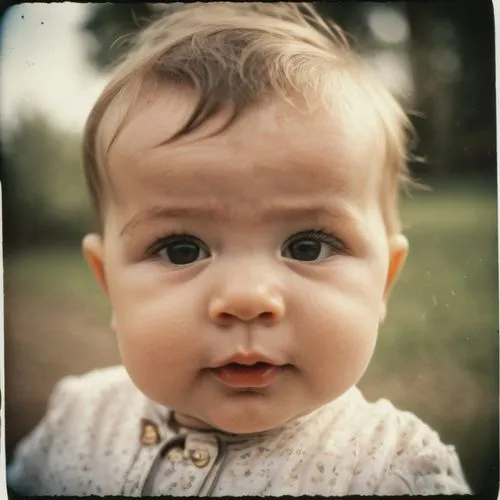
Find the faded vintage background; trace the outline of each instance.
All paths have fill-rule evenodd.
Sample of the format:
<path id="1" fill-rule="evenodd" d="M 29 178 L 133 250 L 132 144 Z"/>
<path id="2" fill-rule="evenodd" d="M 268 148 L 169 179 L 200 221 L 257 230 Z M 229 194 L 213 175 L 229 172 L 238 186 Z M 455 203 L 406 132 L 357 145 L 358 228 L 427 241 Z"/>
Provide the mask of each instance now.
<path id="1" fill-rule="evenodd" d="M 412 165 L 415 177 L 433 187 L 431 191 L 414 191 L 403 199 L 403 215 L 411 250 L 407 266 L 396 287 L 387 322 L 382 329 L 375 357 L 361 384 L 368 398 L 387 397 L 403 409 L 412 410 L 440 432 L 443 440 L 456 445 L 468 478 L 476 492 L 498 490 L 498 295 L 496 145 L 493 8 L 490 2 L 435 2 L 352 2 L 320 4 L 320 10 L 337 20 L 351 36 L 354 46 L 364 54 L 408 110 L 412 111 L 419 138 L 415 151 L 426 158 L 425 163 Z M 80 132 L 87 112 L 107 79 L 107 72 L 126 45 L 114 41 L 146 24 L 161 4 L 88 4 L 19 4 L 8 9 L 1 19 L 0 100 L 3 196 L 4 200 L 6 439 L 8 458 L 16 442 L 35 425 L 43 413 L 51 387 L 61 376 L 119 362 L 113 336 L 107 325 L 109 309 L 81 257 L 79 245 L 82 236 L 92 225 L 79 157 Z"/>

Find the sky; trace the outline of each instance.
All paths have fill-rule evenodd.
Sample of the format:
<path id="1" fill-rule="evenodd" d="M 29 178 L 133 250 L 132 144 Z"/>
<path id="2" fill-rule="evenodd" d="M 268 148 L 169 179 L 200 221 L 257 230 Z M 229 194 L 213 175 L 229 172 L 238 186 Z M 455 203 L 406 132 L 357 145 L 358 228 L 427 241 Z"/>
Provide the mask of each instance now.
<path id="1" fill-rule="evenodd" d="M 45 113 L 59 126 L 71 131 L 80 131 L 90 109 L 106 82 L 107 78 L 97 73 L 86 59 L 86 40 L 78 29 L 90 4 L 66 3 L 25 3 L 10 7 L 1 19 L 0 72 L 0 121 L 2 128 L 12 126 L 15 122 L 18 111 L 23 107 L 33 106 Z"/>

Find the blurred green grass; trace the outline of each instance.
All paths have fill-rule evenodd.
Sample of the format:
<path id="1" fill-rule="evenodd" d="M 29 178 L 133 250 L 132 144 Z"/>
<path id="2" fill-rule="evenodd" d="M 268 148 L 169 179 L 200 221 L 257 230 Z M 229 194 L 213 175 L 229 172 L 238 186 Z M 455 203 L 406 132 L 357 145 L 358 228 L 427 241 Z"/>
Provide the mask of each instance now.
<path id="1" fill-rule="evenodd" d="M 104 295 L 98 287 L 85 261 L 79 247 L 75 243 L 75 247 L 51 245 L 47 246 L 37 246 L 33 250 L 27 249 L 12 255 L 7 255 L 5 259 L 5 266 L 6 288 L 14 288 L 17 293 L 25 293 L 31 296 L 43 296 L 50 295 L 60 297 L 67 301 L 78 303 L 83 307 L 92 309 L 99 315 L 109 311 Z"/>
<path id="2" fill-rule="evenodd" d="M 409 258 L 391 297 L 388 316 L 382 328 L 374 358 L 360 385 L 369 398 L 388 397 L 400 408 L 413 411 L 438 431 L 444 441 L 456 445 L 468 479 L 477 492 L 498 483 L 498 259 L 496 186 L 479 186 L 462 184 L 454 187 L 436 188 L 429 192 L 414 192 L 411 198 L 404 197 L 402 204 L 404 231 L 410 242 Z M 106 325 L 109 312 L 104 296 L 95 283 L 78 249 L 48 246 L 5 256 L 6 295 L 8 300 L 10 290 L 14 290 L 17 298 L 26 293 L 33 297 L 51 296 L 80 309 L 91 311 L 93 320 Z M 15 335 L 17 325 L 11 321 L 9 327 L 10 335 Z M 57 315 L 61 312 L 56 309 L 47 311 L 47 315 Z"/>

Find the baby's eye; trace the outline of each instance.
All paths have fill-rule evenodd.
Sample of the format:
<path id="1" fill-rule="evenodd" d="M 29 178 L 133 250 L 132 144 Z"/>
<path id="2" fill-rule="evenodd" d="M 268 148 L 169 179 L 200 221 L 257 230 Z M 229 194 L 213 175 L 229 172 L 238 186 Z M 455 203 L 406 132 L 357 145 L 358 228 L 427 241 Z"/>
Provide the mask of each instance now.
<path id="1" fill-rule="evenodd" d="M 322 231 L 310 231 L 292 236 L 286 243 L 282 251 L 282 257 L 300 261 L 313 261 L 326 259 L 336 252 L 342 250 L 342 244 L 337 238 Z"/>
<path id="2" fill-rule="evenodd" d="M 210 257 L 210 253 L 208 249 L 201 241 L 194 237 L 189 235 L 174 235 L 164 239 L 159 243 L 155 252 L 159 257 L 175 265 L 187 265 Z"/>

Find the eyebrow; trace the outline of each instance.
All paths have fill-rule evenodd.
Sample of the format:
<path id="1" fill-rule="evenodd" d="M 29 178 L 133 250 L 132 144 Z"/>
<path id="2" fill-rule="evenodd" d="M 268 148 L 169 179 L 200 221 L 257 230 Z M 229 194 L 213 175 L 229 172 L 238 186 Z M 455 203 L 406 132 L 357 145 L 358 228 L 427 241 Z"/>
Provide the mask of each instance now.
<path id="1" fill-rule="evenodd" d="M 154 206 L 139 212 L 130 219 L 123 227 L 120 232 L 120 236 L 131 232 L 133 228 L 143 223 L 157 220 L 176 219 L 192 219 L 196 218 L 215 219 L 224 219 L 228 217 L 228 211 L 221 207 L 202 205 L 184 206 Z M 270 207 L 262 211 L 259 219 L 266 220 L 291 220 L 300 218 L 319 219 L 327 218 L 357 220 L 354 214 L 348 209 L 331 204 L 310 206 L 301 206 L 293 205 L 284 207 L 282 206 Z"/>

